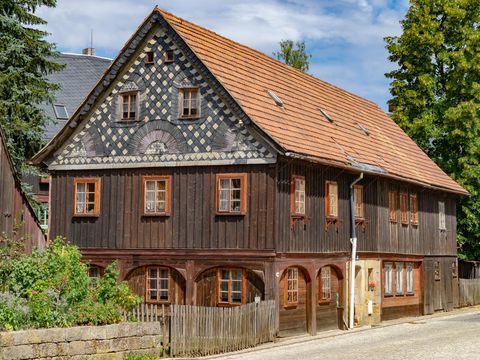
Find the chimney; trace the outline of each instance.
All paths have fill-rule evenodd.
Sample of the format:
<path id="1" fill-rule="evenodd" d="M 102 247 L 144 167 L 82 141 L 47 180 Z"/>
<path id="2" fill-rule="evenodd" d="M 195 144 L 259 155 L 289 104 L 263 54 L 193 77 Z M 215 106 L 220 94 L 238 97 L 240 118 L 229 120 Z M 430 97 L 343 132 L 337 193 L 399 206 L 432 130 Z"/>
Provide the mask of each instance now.
<path id="1" fill-rule="evenodd" d="M 94 56 L 95 54 L 95 48 L 91 47 L 87 48 L 86 48 L 82 50 L 82 54 L 85 55 Z"/>

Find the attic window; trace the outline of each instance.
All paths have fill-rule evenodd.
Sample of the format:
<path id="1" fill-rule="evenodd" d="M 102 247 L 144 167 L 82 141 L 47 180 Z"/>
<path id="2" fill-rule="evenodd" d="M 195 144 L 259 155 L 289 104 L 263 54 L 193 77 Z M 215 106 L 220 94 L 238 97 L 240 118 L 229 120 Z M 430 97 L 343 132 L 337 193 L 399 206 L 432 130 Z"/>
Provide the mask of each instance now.
<path id="1" fill-rule="evenodd" d="M 277 106 L 283 107 L 284 105 L 284 104 L 281 98 L 274 92 L 270 90 L 267 90 L 267 92 L 272 99 L 273 99 Z"/>
<path id="2" fill-rule="evenodd" d="M 357 123 L 356 126 L 359 129 L 366 135 L 369 136 L 370 134 L 369 130 L 364 125 L 360 123 Z"/>
<path id="3" fill-rule="evenodd" d="M 53 105 L 55 113 L 57 119 L 68 119 L 68 113 L 65 105 L 63 104 L 55 104 Z"/>
<path id="4" fill-rule="evenodd" d="M 174 51 L 170 49 L 171 50 L 166 50 L 165 55 L 165 63 L 173 63 L 174 61 Z"/>
<path id="5" fill-rule="evenodd" d="M 145 64 L 153 64 L 154 62 L 154 52 L 152 51 L 147 51 L 146 53 Z"/>
<path id="6" fill-rule="evenodd" d="M 331 123 L 334 123 L 334 121 L 332 117 L 324 110 L 321 108 L 319 108 L 320 113 Z"/>

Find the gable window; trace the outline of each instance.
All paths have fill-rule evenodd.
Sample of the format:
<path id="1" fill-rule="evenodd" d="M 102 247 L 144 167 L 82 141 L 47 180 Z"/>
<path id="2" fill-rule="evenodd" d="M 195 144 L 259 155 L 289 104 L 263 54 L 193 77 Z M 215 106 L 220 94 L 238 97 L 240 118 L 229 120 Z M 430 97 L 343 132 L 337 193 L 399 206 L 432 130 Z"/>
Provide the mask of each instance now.
<path id="1" fill-rule="evenodd" d="M 403 295 L 404 293 L 404 263 L 402 262 L 397 262 L 395 263 L 396 273 L 396 294 L 399 295 Z"/>
<path id="2" fill-rule="evenodd" d="M 145 60 L 145 64 L 153 64 L 154 62 L 154 52 L 152 51 L 147 51 L 146 54 Z"/>
<path id="3" fill-rule="evenodd" d="M 364 219 L 364 211 L 363 190 L 363 186 L 361 185 L 355 185 L 354 188 L 354 198 L 355 218 L 358 219 Z"/>
<path id="4" fill-rule="evenodd" d="M 169 215 L 170 211 L 171 176 L 143 176 L 144 194 L 144 215 Z"/>
<path id="5" fill-rule="evenodd" d="M 40 225 L 40 226 L 43 230 L 47 230 L 48 228 L 48 211 L 49 213 L 48 207 L 48 203 L 41 203 L 41 205 L 38 210 L 38 218 Z"/>
<path id="6" fill-rule="evenodd" d="M 334 218 L 338 217 L 338 187 L 336 182 L 331 181 L 327 181 L 326 184 L 326 216 L 330 218 Z"/>
<path id="7" fill-rule="evenodd" d="M 170 63 L 174 62 L 174 51 L 170 49 L 168 50 L 166 50 L 165 55 L 165 63 Z"/>
<path id="8" fill-rule="evenodd" d="M 285 303 L 287 306 L 290 305 L 294 305 L 298 303 L 298 268 L 294 267 L 287 269 L 287 286 L 285 289 Z"/>
<path id="9" fill-rule="evenodd" d="M 54 107 L 55 115 L 57 119 L 68 119 L 68 113 L 65 105 L 63 104 L 54 104 L 53 107 Z"/>
<path id="10" fill-rule="evenodd" d="M 170 269 L 163 267 L 148 267 L 146 275 L 147 275 L 146 298 L 146 302 L 163 303 L 170 303 Z"/>
<path id="11" fill-rule="evenodd" d="M 418 199 L 416 194 L 410 194 L 410 222 L 414 225 L 418 225 Z"/>
<path id="12" fill-rule="evenodd" d="M 407 263 L 406 266 L 406 291 L 407 295 L 413 295 L 414 293 L 414 264 L 412 263 Z"/>
<path id="13" fill-rule="evenodd" d="M 438 203 L 439 221 L 439 229 L 442 230 L 446 230 L 446 225 L 445 206 L 445 202 L 443 201 L 439 201 Z"/>
<path id="14" fill-rule="evenodd" d="M 134 92 L 130 93 L 125 93 L 121 95 L 122 101 L 122 119 L 125 120 L 134 120 L 136 119 L 137 111 L 137 92 Z"/>
<path id="15" fill-rule="evenodd" d="M 216 180 L 217 186 L 217 212 L 221 214 L 246 214 L 247 178 L 245 172 L 240 174 L 217 174 Z"/>
<path id="16" fill-rule="evenodd" d="M 408 224 L 408 201 L 407 194 L 405 193 L 400 193 L 400 201 L 401 219 L 401 223 L 404 224 Z"/>
<path id="17" fill-rule="evenodd" d="M 74 215 L 81 216 L 98 216 L 100 212 L 100 178 L 76 178 L 74 181 Z"/>
<path id="18" fill-rule="evenodd" d="M 329 266 L 328 266 L 321 268 L 320 279 L 321 283 L 319 287 L 320 291 L 321 291 L 320 295 L 320 300 L 323 301 L 329 301 L 331 298 L 331 270 Z"/>
<path id="19" fill-rule="evenodd" d="M 244 277 L 243 270 L 239 269 L 219 269 L 217 274 L 218 280 L 218 300 L 219 304 L 239 305 L 243 303 L 243 295 Z"/>
<path id="20" fill-rule="evenodd" d="M 199 118 L 199 88 L 184 88 L 180 90 L 180 118 Z"/>
<path id="21" fill-rule="evenodd" d="M 291 211 L 292 215 L 302 216 L 305 215 L 305 178 L 300 176 L 293 176 L 291 182 Z"/>
<path id="22" fill-rule="evenodd" d="M 389 191 L 389 220 L 396 223 L 397 221 L 397 192 L 395 191 Z"/>
<path id="23" fill-rule="evenodd" d="M 389 263 L 384 263 L 384 295 L 387 296 L 391 296 L 392 294 L 392 263 L 388 262 Z"/>

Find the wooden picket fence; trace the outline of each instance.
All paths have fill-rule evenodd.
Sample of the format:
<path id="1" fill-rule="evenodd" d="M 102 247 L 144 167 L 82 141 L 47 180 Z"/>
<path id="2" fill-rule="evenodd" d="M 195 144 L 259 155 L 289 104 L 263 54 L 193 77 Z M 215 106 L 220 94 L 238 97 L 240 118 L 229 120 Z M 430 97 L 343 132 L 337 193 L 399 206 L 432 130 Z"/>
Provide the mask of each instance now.
<path id="1" fill-rule="evenodd" d="M 277 333 L 276 306 L 275 299 L 258 303 L 252 303 L 236 307 L 205 307 L 182 305 L 171 305 L 170 343 L 172 356 L 184 356 L 188 357 L 208 355 L 238 350 L 254 346 L 261 343 L 273 341 Z"/>
<path id="2" fill-rule="evenodd" d="M 480 279 L 459 279 L 459 300 L 460 306 L 469 306 L 476 305 L 480 304 Z"/>

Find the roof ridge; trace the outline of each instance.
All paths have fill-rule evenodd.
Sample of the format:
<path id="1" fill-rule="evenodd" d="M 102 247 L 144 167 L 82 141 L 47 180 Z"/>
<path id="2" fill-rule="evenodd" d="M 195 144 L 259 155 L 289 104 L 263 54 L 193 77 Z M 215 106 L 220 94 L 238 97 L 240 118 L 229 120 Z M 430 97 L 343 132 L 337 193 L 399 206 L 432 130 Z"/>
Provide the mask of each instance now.
<path id="1" fill-rule="evenodd" d="M 114 59 L 110 58 L 96 55 L 90 55 L 74 53 L 64 52 L 60 52 L 61 55 L 74 56 L 91 58 L 95 58 L 99 59 L 112 61 Z"/>
<path id="2" fill-rule="evenodd" d="M 201 29 L 206 32 L 210 33 L 238 46 L 239 47 L 256 53 L 262 57 L 265 57 L 274 62 L 278 65 L 283 66 L 287 70 L 302 77 L 308 77 L 315 81 L 331 87 L 335 88 L 343 93 L 346 93 L 362 101 L 368 102 L 374 105 L 380 109 L 382 108 L 378 104 L 371 100 L 363 97 L 329 82 L 319 78 L 311 74 L 307 73 L 288 65 L 281 61 L 259 50 L 236 41 L 229 38 L 212 30 L 206 28 L 183 18 L 177 16 L 171 13 L 156 6 L 154 10 L 158 12 L 163 16 L 164 15 L 174 20 L 179 22 L 180 24 L 185 23 L 189 24 Z"/>

